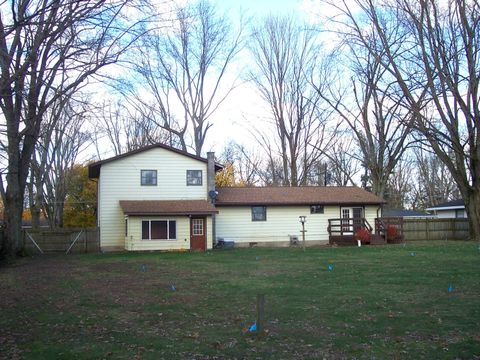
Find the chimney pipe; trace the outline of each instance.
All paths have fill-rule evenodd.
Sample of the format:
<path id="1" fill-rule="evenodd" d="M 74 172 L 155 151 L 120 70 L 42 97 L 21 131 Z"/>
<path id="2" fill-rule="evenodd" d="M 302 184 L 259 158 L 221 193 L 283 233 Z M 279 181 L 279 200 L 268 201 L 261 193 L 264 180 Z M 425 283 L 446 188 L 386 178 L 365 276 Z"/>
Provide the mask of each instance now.
<path id="1" fill-rule="evenodd" d="M 210 193 L 211 191 L 215 191 L 215 153 L 213 152 L 207 152 L 207 192 L 208 198 L 214 202 L 214 201 L 215 200 L 210 197 Z"/>
<path id="2" fill-rule="evenodd" d="M 207 152 L 207 197 L 214 205 L 215 203 L 216 195 L 212 196 L 210 195 L 215 193 L 215 152 Z M 212 214 L 212 245 L 216 245 L 216 214 Z"/>

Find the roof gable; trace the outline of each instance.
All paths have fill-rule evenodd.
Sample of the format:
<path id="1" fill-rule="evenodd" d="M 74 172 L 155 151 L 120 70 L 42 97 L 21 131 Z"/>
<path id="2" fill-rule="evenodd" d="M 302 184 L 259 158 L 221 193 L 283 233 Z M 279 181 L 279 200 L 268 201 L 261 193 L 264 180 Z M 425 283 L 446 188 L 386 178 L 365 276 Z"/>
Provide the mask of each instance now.
<path id="1" fill-rule="evenodd" d="M 98 178 L 100 174 L 100 169 L 102 165 L 108 163 L 121 159 L 153 149 L 158 148 L 170 151 L 187 157 L 207 163 L 207 159 L 199 156 L 194 155 L 182 150 L 171 147 L 161 143 L 157 143 L 124 153 L 107 159 L 98 161 L 93 163 L 88 166 L 88 174 L 89 178 Z M 220 171 L 223 167 L 222 165 L 215 163 L 215 171 Z"/>

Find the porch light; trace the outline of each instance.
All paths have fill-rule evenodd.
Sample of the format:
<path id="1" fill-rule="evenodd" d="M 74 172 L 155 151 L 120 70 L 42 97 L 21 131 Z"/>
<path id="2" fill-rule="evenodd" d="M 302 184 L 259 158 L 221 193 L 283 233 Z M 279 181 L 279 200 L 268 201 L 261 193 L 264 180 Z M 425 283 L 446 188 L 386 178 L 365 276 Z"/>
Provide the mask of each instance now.
<path id="1" fill-rule="evenodd" d="M 299 216 L 299 219 L 300 223 L 304 224 L 306 221 L 306 216 Z"/>

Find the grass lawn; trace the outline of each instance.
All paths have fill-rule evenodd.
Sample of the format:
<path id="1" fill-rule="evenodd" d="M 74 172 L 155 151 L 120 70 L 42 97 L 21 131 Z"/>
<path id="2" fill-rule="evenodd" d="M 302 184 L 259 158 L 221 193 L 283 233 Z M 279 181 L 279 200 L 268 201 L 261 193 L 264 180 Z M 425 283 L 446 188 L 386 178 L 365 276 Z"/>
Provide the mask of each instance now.
<path id="1" fill-rule="evenodd" d="M 480 359 L 480 251 L 478 243 L 442 241 L 401 245 L 337 248 L 310 248 L 305 252 L 297 248 L 257 248 L 216 251 L 205 253 L 142 253 L 94 254 L 25 258 L 0 269 L 0 358 L 51 359 L 158 359 L 165 358 L 212 359 L 225 358 L 320 359 L 354 358 L 377 359 Z M 245 331 L 255 320 L 256 296 L 260 293 L 266 294 L 266 335 L 257 337 Z"/>

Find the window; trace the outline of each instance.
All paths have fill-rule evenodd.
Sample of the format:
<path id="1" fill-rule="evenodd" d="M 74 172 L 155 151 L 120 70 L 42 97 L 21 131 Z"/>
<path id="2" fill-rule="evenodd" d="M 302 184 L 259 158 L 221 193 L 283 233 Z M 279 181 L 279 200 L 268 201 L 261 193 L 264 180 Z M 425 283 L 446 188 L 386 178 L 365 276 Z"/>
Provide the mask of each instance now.
<path id="1" fill-rule="evenodd" d="M 251 210 L 252 212 L 252 221 L 266 221 L 266 207 L 264 206 L 252 206 Z"/>
<path id="2" fill-rule="evenodd" d="M 456 209 L 455 212 L 455 217 L 458 218 L 465 218 L 465 211 L 462 209 Z"/>
<path id="3" fill-rule="evenodd" d="M 187 185 L 190 186 L 201 186 L 202 184 L 202 170 L 187 170 Z"/>
<path id="4" fill-rule="evenodd" d="M 202 219 L 192 219 L 192 230 L 193 235 L 197 235 L 200 236 L 204 235 L 204 220 Z"/>
<path id="5" fill-rule="evenodd" d="M 172 220 L 146 220 L 142 222 L 142 240 L 172 240 L 176 239 L 176 221 Z"/>
<path id="6" fill-rule="evenodd" d="M 125 237 L 129 236 L 128 235 L 128 218 L 126 215 L 125 220 Z"/>
<path id="7" fill-rule="evenodd" d="M 322 205 L 311 205 L 310 208 L 310 213 L 313 214 L 323 214 L 324 212 L 324 206 Z"/>
<path id="8" fill-rule="evenodd" d="M 141 185 L 144 186 L 156 186 L 157 184 L 157 170 L 141 170 Z"/>

